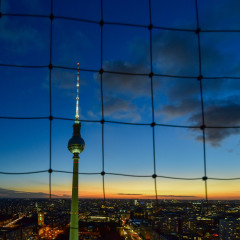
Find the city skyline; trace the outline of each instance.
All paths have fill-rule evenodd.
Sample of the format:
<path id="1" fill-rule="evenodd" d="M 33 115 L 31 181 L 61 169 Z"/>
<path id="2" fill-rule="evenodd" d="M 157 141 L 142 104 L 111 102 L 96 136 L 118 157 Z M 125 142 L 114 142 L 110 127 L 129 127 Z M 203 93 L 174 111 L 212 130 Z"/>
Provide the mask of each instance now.
<path id="1" fill-rule="evenodd" d="M 240 201 L 211 201 L 207 203 L 203 201 L 192 201 L 162 200 L 158 202 L 161 204 L 156 207 L 155 200 L 116 200 L 90 199 L 92 200 L 79 199 L 79 228 L 78 226 L 79 239 L 83 240 L 92 239 L 109 239 L 130 240 L 134 238 L 139 240 L 146 239 L 153 239 L 157 237 L 161 239 L 205 239 L 225 240 L 226 239 L 239 239 L 240 220 L 239 215 Z M 56 239 L 61 240 L 68 239 L 69 231 L 69 215 L 71 200 L 69 199 L 36 199 L 1 199 L 0 204 L 1 208 L 0 235 L 0 240 L 11 239 L 17 239 L 33 237 L 36 239 Z"/>
<path id="2" fill-rule="evenodd" d="M 111 123 L 111 121 L 135 124 L 152 124 L 151 82 L 148 75 L 151 70 L 150 58 L 149 29 L 141 27 L 106 24 L 119 22 L 149 26 L 149 16 L 148 1 L 141 1 L 135 11 L 136 2 L 118 1 L 114 4 L 105 0 L 103 4 L 103 18 L 106 23 L 103 27 L 103 69 L 108 72 L 102 74 L 104 115 L 104 131 L 104 152 L 105 172 L 149 176 L 141 178 L 105 174 L 106 198 L 155 198 L 154 181 L 150 175 L 154 174 L 152 128 L 148 125 L 130 125 Z M 52 124 L 52 143 L 51 157 L 53 170 L 66 171 L 71 173 L 52 172 L 52 197 L 71 197 L 72 160 L 66 144 L 72 133 L 72 121 L 75 117 L 76 63 L 80 62 L 79 117 L 82 122 L 81 134 L 85 141 L 87 147 L 81 155 L 79 166 L 79 173 L 98 173 L 98 175 L 79 174 L 79 198 L 103 198 L 102 181 L 102 127 L 100 121 L 102 117 L 101 100 L 101 78 L 98 72 L 101 67 L 101 27 L 96 22 L 101 20 L 100 2 L 82 3 L 74 2 L 68 5 L 63 1 L 53 2 L 53 16 L 80 17 L 91 22 L 85 22 L 54 18 L 53 27 L 51 106 L 53 119 Z M 50 15 L 50 1 L 44 4 L 39 0 L 33 4 L 26 0 L 20 4 L 13 1 L 2 1 L 1 5 L 0 42 L 3 47 L 3 53 L 0 57 L 0 68 L 2 79 L 0 83 L 1 116 L 0 161 L 2 172 L 20 172 L 45 171 L 49 169 L 49 95 L 49 45 L 50 19 L 43 17 L 10 16 L 6 13 Z M 207 174 L 208 178 L 239 178 L 239 164 L 240 149 L 239 128 L 240 124 L 239 98 L 240 78 L 239 32 L 231 32 L 240 28 L 237 18 L 240 10 L 240 4 L 236 1 L 199 1 L 199 21 L 201 32 L 202 79 L 205 117 L 205 125 L 215 127 L 233 126 L 235 128 L 206 128 L 206 154 Z M 201 103 L 198 77 L 199 73 L 197 35 L 194 31 L 174 31 L 154 28 L 152 31 L 153 91 L 155 122 L 159 124 L 190 126 L 201 126 Z M 176 128 L 164 126 L 155 126 L 156 175 L 161 176 L 187 178 L 199 178 L 199 180 L 184 180 L 157 178 L 158 198 L 205 199 L 204 183 L 201 179 L 204 175 L 203 145 L 201 141 L 201 129 Z M 163 2 L 152 1 L 152 26 L 195 30 L 197 27 L 194 1 L 187 1 L 184 6 L 176 1 Z M 29 175 L 12 175 L 0 174 L 0 197 L 29 196 L 49 196 L 49 179 L 48 172 Z M 223 181 L 208 179 L 208 199 L 240 199 L 239 180 Z M 46 119 L 6 119 L 2 117 L 45 117 Z M 14 64 L 28 66 L 44 66 L 40 68 L 24 68 L 9 66 Z M 138 73 L 143 75 L 114 74 L 109 72 Z M 171 75 L 172 77 L 156 76 L 156 74 Z M 223 29 L 230 32 L 216 32 Z"/>

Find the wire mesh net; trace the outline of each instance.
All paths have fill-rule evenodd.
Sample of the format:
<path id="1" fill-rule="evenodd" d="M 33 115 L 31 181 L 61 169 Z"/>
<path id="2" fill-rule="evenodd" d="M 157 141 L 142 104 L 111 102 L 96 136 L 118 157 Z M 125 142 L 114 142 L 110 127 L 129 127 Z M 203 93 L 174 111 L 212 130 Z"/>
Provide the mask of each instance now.
<path id="1" fill-rule="evenodd" d="M 33 136 L 42 135 L 45 139 L 41 147 L 41 158 L 38 157 L 39 148 L 28 152 L 41 166 L 26 161 L 21 163 L 20 171 L 15 173 L 15 165 L 0 174 L 15 176 L 7 181 L 9 186 L 18 180 L 16 175 L 43 174 L 45 179 L 48 172 L 48 190 L 50 200 L 52 196 L 52 175 L 65 173 L 72 174 L 72 169 L 64 169 L 64 162 L 70 155 L 59 157 L 58 146 L 66 147 L 66 143 L 58 139 L 66 133 L 64 140 L 70 136 L 73 111 L 67 106 L 74 105 L 73 97 L 67 103 L 60 90 L 62 86 L 70 97 L 75 95 L 76 63 L 72 59 L 77 59 L 80 51 L 86 60 L 80 64 L 80 79 L 89 79 L 88 84 L 80 83 L 80 89 L 83 89 L 80 98 L 80 106 L 86 112 L 90 101 L 95 109 L 89 109 L 88 117 L 81 117 L 83 135 L 90 131 L 95 133 L 92 142 L 97 142 L 99 146 L 93 146 L 91 151 L 99 155 L 93 164 L 83 164 L 79 172 L 84 182 L 96 180 L 101 183 L 104 202 L 112 188 L 113 177 L 137 178 L 153 184 L 152 192 L 157 202 L 162 190 L 162 183 L 168 179 L 195 181 L 203 181 L 205 201 L 208 202 L 208 180 L 240 180 L 239 176 L 223 178 L 221 173 L 214 175 L 208 174 L 207 141 L 230 132 L 238 133 L 240 127 L 237 121 L 231 121 L 220 114 L 221 106 L 216 103 L 215 109 L 211 109 L 207 106 L 214 100 L 211 90 L 213 86 L 221 85 L 220 82 L 238 84 L 233 82 L 240 78 L 236 75 L 213 75 L 206 62 L 215 57 L 213 52 L 206 48 L 206 39 L 219 44 L 232 43 L 227 34 L 233 34 L 237 40 L 239 30 L 213 28 L 209 25 L 200 25 L 201 18 L 197 0 L 188 2 L 187 6 L 191 9 L 185 16 L 174 8 L 173 12 L 179 20 L 174 26 L 162 20 L 164 9 L 157 9 L 155 1 L 141 1 L 148 11 L 137 12 L 129 7 L 128 12 L 135 11 L 134 18 L 125 19 L 121 7 L 116 17 L 103 10 L 108 8 L 115 9 L 119 3 L 96 1 L 88 11 L 80 8 L 70 8 L 68 2 L 63 6 L 52 0 L 43 4 L 49 4 L 48 10 L 43 11 L 32 8 L 31 12 L 19 11 L 16 5 L 12 12 L 7 10 L 7 1 L 1 1 L 2 8 L 0 21 L 3 29 L 5 24 L 10 28 L 6 34 L 19 36 L 17 41 L 23 41 L 23 46 L 30 48 L 30 53 L 15 58 L 16 51 L 22 53 L 20 48 L 2 56 L 0 65 L 3 77 L 1 91 L 8 104 L 1 109 L 1 127 L 11 125 L 18 136 L 24 135 L 28 141 L 35 141 Z M 184 101 L 191 101 L 193 110 L 197 105 L 198 113 L 193 118 L 191 124 L 184 120 L 163 120 L 159 115 L 162 105 L 167 100 L 163 97 L 167 93 L 182 100 L 180 105 L 165 108 L 165 111 L 177 110 L 184 111 Z M 188 147 L 188 141 L 193 141 L 193 138 L 186 140 L 186 149 L 177 149 L 176 131 L 184 135 L 190 129 L 202 144 L 198 146 L 198 153 L 191 152 Z M 128 159 L 134 159 L 134 153 L 140 150 L 131 145 L 131 137 L 137 132 L 145 138 L 138 143 L 139 149 L 147 149 L 139 162 L 133 164 L 127 172 L 122 166 L 130 164 Z M 124 106 L 135 101 L 135 97 L 128 92 L 132 89 L 140 99 L 139 103 L 147 106 L 139 113 L 132 105 L 131 114 L 124 112 Z M 142 53 L 130 59 L 125 59 L 126 45 L 132 40 L 136 48 L 146 47 Z M 176 65 L 170 55 L 182 50 L 176 46 L 179 41 L 186 44 L 184 63 Z M 197 170 L 187 176 L 180 173 L 176 176 L 171 173 L 171 166 L 178 164 L 187 168 L 192 164 Z M 196 160 L 192 161 L 174 159 L 171 155 L 172 148 L 180 154 L 192 154 Z M 177 85 L 187 89 L 198 97 L 188 99 L 173 87 Z M 32 103 L 27 104 L 25 95 L 20 90 L 24 82 L 32 92 L 28 100 Z M 24 27 L 18 31 L 14 25 L 18 20 L 23 27 L 31 23 L 31 33 L 24 32 Z M 174 49 L 165 53 L 169 43 L 162 44 L 164 39 L 171 39 Z M 84 36 L 92 40 L 92 47 L 82 44 Z M 219 121 L 213 121 L 211 115 L 213 111 L 219 112 Z M 13 94 L 22 107 L 17 109 L 11 99 Z M 112 140 L 117 147 L 111 151 L 105 148 Z M 142 169 L 141 173 L 134 171 L 134 164 L 139 164 Z M 132 151 L 128 157 L 121 150 L 127 147 Z M 224 61 L 221 66 L 227 69 L 221 72 L 227 74 L 229 67 Z M 122 100 L 120 105 L 112 100 L 112 95 Z M 210 157 L 215 160 L 219 153 L 210 153 Z M 36 76 L 43 81 L 36 83 L 32 80 Z M 26 175 L 23 180 L 29 185 L 31 181 Z M 113 40 L 121 36 L 121 45 Z M 119 53 L 119 61 L 111 60 Z M 23 153 L 13 146 L 14 151 L 22 155 Z M 64 46 L 66 56 L 60 57 Z M 192 27 L 184 25 L 187 19 Z M 83 34 L 76 36 L 76 29 Z M 214 60 L 210 67 L 216 68 Z M 143 43 L 138 41 L 139 38 L 145 39 Z M 127 114 L 128 121 L 122 121 Z M 122 136 L 118 140 L 113 135 Z M 2 136 L 8 136 L 4 130 Z M 10 48 L 15 43 L 9 42 Z M 32 109 L 32 104 L 39 106 Z M 80 41 L 72 41 L 77 37 Z M 14 79 L 11 83 L 6 79 Z M 228 96 L 228 88 L 224 94 Z M 34 31 L 34 25 L 39 31 Z M 96 158 L 93 153 L 90 158 Z M 159 62 L 164 55 L 165 59 Z M 11 108 L 17 111 L 12 113 Z M 122 2 L 122 7 L 127 2 Z M 173 11 L 169 8 L 165 11 Z M 124 138 L 129 138 L 127 142 Z"/>

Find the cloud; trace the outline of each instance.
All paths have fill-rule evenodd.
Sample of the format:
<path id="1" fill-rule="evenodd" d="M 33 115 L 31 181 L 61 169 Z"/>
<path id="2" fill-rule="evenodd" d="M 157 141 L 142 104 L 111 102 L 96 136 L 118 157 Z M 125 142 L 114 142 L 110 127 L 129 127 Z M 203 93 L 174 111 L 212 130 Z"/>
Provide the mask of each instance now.
<path id="1" fill-rule="evenodd" d="M 87 110 L 87 115 L 91 118 L 97 119 L 99 116 L 97 116 L 97 114 L 90 110 L 88 112 Z"/>
<path id="2" fill-rule="evenodd" d="M 154 71 L 161 74 L 165 74 L 187 76 L 199 76 L 198 44 L 197 35 L 194 33 L 171 31 L 158 31 L 153 37 L 153 65 Z M 201 36 L 201 46 L 202 68 L 203 76 L 214 76 L 233 75 L 239 74 L 239 68 L 239 55 L 228 45 L 236 44 L 240 41 L 234 34 L 230 37 L 226 34 L 220 38 L 220 34 L 205 34 Z M 146 56 L 149 55 L 148 49 L 146 49 Z"/>
<path id="3" fill-rule="evenodd" d="M 49 198 L 49 194 L 48 193 L 38 192 L 30 192 L 20 191 L 8 189 L 0 188 L 0 198 Z M 52 198 L 53 197 L 59 198 L 59 196 L 52 194 Z"/>
<path id="4" fill-rule="evenodd" d="M 198 71 L 198 60 L 197 39 L 195 35 L 187 33 L 183 33 L 168 31 L 160 31 L 155 35 L 153 37 L 153 64 L 158 73 L 175 75 L 179 74 L 184 75 L 196 75 Z"/>
<path id="5" fill-rule="evenodd" d="M 190 195 L 158 195 L 159 198 L 183 198 L 187 199 L 188 198 L 192 199 L 195 198 L 199 198 L 198 196 Z M 145 198 L 151 198 L 149 199 L 155 198 L 155 195 L 148 195 L 140 194 L 124 193 L 118 193 L 115 195 L 126 196 L 141 196 L 142 199 L 142 197 Z"/>
<path id="6" fill-rule="evenodd" d="M 227 84 L 225 94 L 231 95 L 227 98 L 222 94 L 224 99 L 219 98 L 216 96 L 216 99 L 207 99 L 204 103 L 204 107 L 205 125 L 211 127 L 235 127 L 240 126 L 240 110 L 239 97 L 230 94 L 234 91 L 236 87 L 234 83 L 232 86 Z M 165 116 L 165 120 L 174 119 L 180 117 L 187 117 L 187 121 L 191 125 L 200 127 L 202 125 L 202 121 L 201 104 L 200 100 L 197 96 L 188 98 L 188 94 L 186 91 L 186 97 L 180 98 L 178 100 L 174 100 L 170 95 L 169 103 L 168 103 L 156 112 L 158 113 L 156 114 Z M 206 141 L 215 147 L 221 146 L 221 142 L 229 136 L 239 134 L 240 129 L 236 128 L 207 128 L 205 134 L 206 132 Z M 213 97 L 215 93 L 216 94 L 215 89 L 208 89 L 208 96 L 210 93 Z M 196 140 L 202 141 L 202 135 L 196 136 Z M 218 85 L 218 94 L 222 92 L 223 94 L 223 90 Z M 198 132 L 199 134 L 199 129 L 191 129 L 190 131 Z M 181 87 L 176 85 L 175 87 Z M 184 93 L 184 87 L 183 90 Z"/>
<path id="7" fill-rule="evenodd" d="M 134 111 L 137 109 L 136 106 L 135 106 L 126 100 L 122 99 L 114 98 L 108 98 L 105 103 L 104 106 L 105 106 L 104 110 L 106 115 L 110 115 L 116 112 L 116 110 L 119 111 L 123 111 L 123 112 L 131 110 Z"/>
<path id="8" fill-rule="evenodd" d="M 205 121 L 206 119 L 206 124 L 210 126 L 236 126 L 240 124 L 240 105 L 236 99 L 236 102 L 232 102 L 227 100 L 224 101 L 219 101 L 218 104 L 211 105 L 206 107 L 205 114 L 206 114 Z M 199 118 L 197 116 L 195 119 L 194 115 L 191 119 L 191 120 L 195 120 Z"/>
<path id="9" fill-rule="evenodd" d="M 197 40 L 195 35 L 188 38 L 186 33 L 182 33 L 167 31 L 159 31 L 153 38 L 153 59 L 154 67 L 157 72 L 170 74 L 198 76 L 198 55 Z M 157 115 L 161 115 L 167 120 L 176 119 L 183 116 L 191 125 L 202 126 L 201 113 L 200 87 L 198 79 L 160 79 L 154 91 L 167 99 L 165 101 L 158 103 Z M 207 126 L 240 126 L 240 114 L 238 100 L 233 95 L 239 87 L 238 81 L 233 82 L 227 79 L 221 80 L 204 80 L 203 93 L 204 94 L 205 118 Z M 218 43 L 217 35 L 212 42 L 205 37 L 201 40 L 202 50 L 202 55 L 204 75 L 208 75 L 239 74 L 240 68 L 236 68 L 236 55 L 232 52 L 222 48 Z M 120 95 L 125 93 L 124 100 L 131 97 L 136 98 L 147 94 L 144 89 L 145 82 L 138 81 L 137 77 L 121 75 L 104 74 L 104 88 L 113 95 L 107 95 L 108 97 L 114 95 L 116 91 Z M 105 62 L 106 69 L 118 72 L 131 72 L 129 73 L 141 72 L 143 66 L 147 61 L 149 49 L 142 39 L 142 45 L 141 54 L 137 57 L 138 61 L 134 63 L 120 61 Z M 219 146 L 222 141 L 228 137 L 239 133 L 239 128 L 231 129 L 207 129 L 206 133 L 207 141 L 213 146 Z M 123 109 L 122 114 L 118 114 L 118 119 L 128 117 L 124 114 L 128 108 L 136 114 L 140 111 L 132 105 L 124 102 L 119 102 L 119 110 Z M 111 106 L 106 106 L 112 115 L 117 104 L 114 100 Z M 196 140 L 203 139 L 197 135 Z M 225 62 L 232 64 L 226 66 Z M 147 91 L 148 97 L 152 96 Z M 197 131 L 193 129 L 189 131 Z"/>
<path id="10" fill-rule="evenodd" d="M 190 196 L 186 195 L 158 195 L 158 197 L 162 197 L 173 198 L 197 198 L 197 196 L 193 196 L 189 195 Z"/>
<path id="11" fill-rule="evenodd" d="M 74 95 L 76 90 L 77 73 L 78 72 L 69 70 L 61 69 L 54 69 L 52 75 L 52 81 L 54 85 L 53 86 L 59 89 L 67 90 L 71 90 L 74 91 Z M 80 87 L 86 85 L 86 83 L 85 79 L 81 78 L 81 76 L 78 77 L 80 77 L 79 82 Z M 49 88 L 48 84 L 49 79 L 47 79 L 47 82 L 46 87 Z"/>
<path id="12" fill-rule="evenodd" d="M 135 98 L 145 96 L 151 97 L 150 84 L 150 79 L 149 77 L 137 76 L 127 75 L 117 74 L 113 74 L 105 73 L 103 76 L 103 83 L 104 91 L 111 92 L 111 94 L 124 94 L 128 96 L 131 95 L 131 97 Z M 127 62 L 119 61 L 114 61 L 112 62 L 105 62 L 104 70 L 105 69 L 110 71 L 119 72 L 126 72 L 130 73 L 139 72 L 142 66 L 143 65 L 139 64 L 133 65 Z"/>
<path id="13" fill-rule="evenodd" d="M 176 119 L 183 116 L 191 125 L 201 126 L 201 112 L 200 91 L 199 82 L 194 79 L 164 79 L 164 84 L 161 85 L 160 93 L 166 97 L 166 101 L 158 105 L 157 114 L 163 116 L 165 120 L 169 120 Z M 206 125 L 213 126 L 239 126 L 240 121 L 238 100 L 233 96 L 236 94 L 236 89 L 239 89 L 239 81 L 233 81 L 229 79 L 223 79 L 219 80 L 203 80 L 203 88 L 205 112 Z M 236 68 L 234 59 L 236 59 L 232 52 L 226 53 L 216 44 L 217 38 L 213 42 L 206 38 L 202 42 L 202 54 L 204 74 L 215 75 L 224 75 L 239 74 L 240 67 Z M 167 35 L 161 37 L 169 43 L 158 43 L 160 49 L 164 47 L 168 47 L 162 52 L 164 56 L 159 56 L 156 52 L 156 61 L 160 58 L 159 69 L 171 69 L 171 63 L 168 67 L 164 65 L 169 61 L 176 65 L 174 71 L 179 70 L 178 73 L 182 74 L 194 65 L 188 63 L 188 57 L 184 60 L 183 51 L 184 53 L 187 49 L 186 45 L 193 44 L 187 40 L 186 42 L 180 41 L 176 41 L 179 46 L 175 46 L 175 48 L 182 47 L 184 51 L 176 50 L 167 57 L 168 60 L 161 65 L 162 58 L 166 58 L 164 52 L 168 50 L 173 42 Z M 221 141 L 228 137 L 239 133 L 239 129 L 207 129 L 206 134 L 208 142 L 213 146 L 220 146 Z M 220 67 L 225 63 L 234 63 L 229 66 Z M 196 136 L 197 140 L 202 140 L 202 136 Z M 183 57 L 183 61 L 181 62 L 182 57 Z M 189 131 L 195 131 L 194 129 Z"/>
<path id="14" fill-rule="evenodd" d="M 153 36 L 153 63 L 158 73 L 179 74 L 185 72 L 185 74 L 192 72 L 195 66 L 196 71 L 198 70 L 198 66 L 196 57 L 197 49 L 195 49 L 192 39 L 187 38 L 183 38 L 182 35 L 174 32 L 164 31 L 160 31 L 159 33 Z M 121 92 L 129 93 L 135 96 L 146 95 L 151 96 L 150 85 L 150 78 L 146 77 L 126 75 L 104 74 L 104 86 L 109 90 L 116 91 L 116 89 Z M 134 48 L 135 58 L 139 60 L 136 62 L 131 62 L 119 60 L 105 61 L 103 68 L 108 71 L 128 73 L 143 73 L 147 74 L 150 73 L 149 62 L 149 49 L 143 38 L 141 44 L 139 39 L 138 41 L 139 51 L 136 50 L 133 43 L 128 43 Z M 159 89 L 161 81 L 156 81 L 154 87 Z"/>
<path id="15" fill-rule="evenodd" d="M 116 119 L 131 119 L 135 122 L 141 120 L 141 117 L 138 111 L 138 110 L 137 106 L 133 104 L 129 101 L 119 98 L 114 98 L 113 96 L 111 97 L 106 97 L 104 104 L 104 112 L 105 116 L 110 116 Z"/>
<path id="16" fill-rule="evenodd" d="M 160 198 L 174 198 L 172 199 L 177 198 L 191 198 L 189 199 L 195 198 L 199 198 L 198 196 L 190 195 L 156 195 Z M 144 197 L 151 198 L 155 198 L 155 195 L 147 195 Z"/>
<path id="17" fill-rule="evenodd" d="M 194 79 L 164 79 L 161 88 L 156 99 L 164 97 L 167 99 L 164 102 L 156 101 L 158 103 L 156 107 L 156 116 L 163 116 L 164 120 L 166 121 L 174 119 L 181 117 L 188 117 L 194 113 L 198 113 L 201 109 L 199 82 Z"/>
<path id="18" fill-rule="evenodd" d="M 137 196 L 142 195 L 144 194 L 139 194 L 125 193 L 117 193 L 117 195 L 128 195 Z"/>
<path id="19" fill-rule="evenodd" d="M 185 98 L 195 98 L 200 94 L 199 83 L 194 79 L 177 79 L 171 80 L 173 79 L 168 79 L 168 81 L 165 81 L 164 91 L 165 91 L 168 98 L 173 101 Z"/>
<path id="20" fill-rule="evenodd" d="M 150 78 L 148 77 L 137 76 L 123 75 L 104 73 L 103 76 L 104 115 L 113 118 L 117 120 L 122 120 L 120 119 L 136 122 L 141 120 L 141 112 L 146 110 L 144 104 L 139 105 L 137 103 L 139 99 L 143 99 L 150 98 L 151 93 L 150 90 Z M 114 62 L 107 62 L 105 66 L 109 64 L 108 70 L 115 71 L 122 71 L 131 72 L 131 65 L 127 63 L 120 61 Z M 95 76 L 96 81 L 100 81 L 99 75 L 97 73 Z"/>
<path id="21" fill-rule="evenodd" d="M 56 87 L 60 89 L 71 90 L 75 90 L 76 88 L 76 72 L 71 71 L 67 71 L 63 69 L 54 69 L 52 76 L 52 81 L 55 86 Z"/>
<path id="22" fill-rule="evenodd" d="M 171 119 L 183 116 L 194 113 L 195 111 L 200 109 L 201 105 L 200 106 L 200 102 L 198 99 L 190 98 L 184 98 L 182 100 L 172 104 L 170 104 L 163 106 L 161 111 L 158 111 L 158 113 L 160 112 L 168 117 L 167 118 L 167 119 Z"/>
<path id="23" fill-rule="evenodd" d="M 158 195 L 158 197 L 163 198 L 199 198 L 199 197 L 192 195 Z M 142 196 L 148 198 L 155 198 L 155 195 L 148 195 L 140 194 L 124 193 L 117 193 L 117 195 L 126 196 Z"/>
<path id="24" fill-rule="evenodd" d="M 145 55 L 144 58 L 140 59 L 137 63 L 133 63 L 126 61 L 119 60 L 109 61 L 104 61 L 104 62 L 103 66 L 105 70 L 112 71 L 127 73 L 150 73 L 146 71 L 143 72 L 142 70 L 146 68 L 145 61 Z"/>
<path id="25" fill-rule="evenodd" d="M 240 126 L 240 104 L 236 103 L 240 101 L 230 101 L 226 100 L 224 101 L 219 101 L 218 104 L 214 104 L 206 107 L 205 110 L 205 124 L 208 126 Z M 240 129 L 236 128 L 219 128 L 221 129 L 209 128 L 211 129 L 206 129 L 206 141 L 210 143 L 211 145 L 216 147 L 220 146 L 221 141 L 232 135 L 234 135 L 239 134 L 240 130 Z M 199 126 L 201 125 L 201 113 L 199 113 L 192 115 L 189 119 L 189 121 Z M 202 136 L 197 136 L 196 140 L 202 140 Z"/>
<path id="26" fill-rule="evenodd" d="M 182 34 L 166 31 L 161 31 L 153 37 L 153 48 L 154 46 L 153 60 L 156 69 L 161 73 L 170 73 L 184 75 L 188 74 L 197 76 L 198 72 L 198 56 L 197 45 L 193 42 L 197 39 L 185 38 Z M 167 79 L 161 80 L 155 81 L 157 84 L 155 91 L 159 91 L 162 95 L 166 97 L 166 101 L 159 104 L 160 108 L 157 111 L 157 115 L 162 115 L 167 120 L 175 119 L 184 116 L 191 125 L 201 126 L 201 107 L 199 82 L 195 79 Z M 134 114 L 135 120 L 140 119 L 139 115 L 140 109 L 135 105 L 128 102 L 130 98 L 138 98 L 144 95 L 150 97 L 150 91 L 146 91 L 146 81 L 142 81 L 136 77 L 125 75 L 104 74 L 104 90 L 108 99 L 106 102 L 106 115 L 112 115 L 117 114 L 113 117 L 120 119 L 125 119 Z M 235 126 L 240 124 L 239 106 L 236 102 L 236 99 L 230 102 L 229 100 L 224 102 L 227 94 L 230 99 L 234 91 L 239 85 L 228 80 L 220 81 L 208 80 L 204 80 L 206 87 L 204 89 L 204 98 L 207 102 L 205 109 L 205 114 L 206 124 L 210 126 Z M 212 42 L 205 39 L 202 41 L 203 57 L 203 61 L 205 72 L 211 72 L 212 74 L 221 73 L 225 71 L 222 67 L 215 68 L 216 65 L 221 66 L 222 62 L 234 57 L 230 54 L 226 54 Z M 107 70 L 119 72 L 128 72 L 133 73 L 141 71 L 148 58 L 148 49 L 142 40 L 142 47 L 140 57 L 136 57 L 139 62 L 131 63 L 120 61 L 109 61 L 104 63 Z M 220 146 L 221 141 L 230 136 L 239 133 L 239 129 L 208 129 L 206 132 L 207 141 L 213 146 Z M 232 66 L 228 66 L 228 71 L 237 71 Z M 201 137 L 197 136 L 196 139 L 200 141 Z M 225 92 L 225 97 L 222 93 Z M 214 95 L 214 102 L 212 99 Z M 189 131 L 195 131 L 194 129 Z"/>

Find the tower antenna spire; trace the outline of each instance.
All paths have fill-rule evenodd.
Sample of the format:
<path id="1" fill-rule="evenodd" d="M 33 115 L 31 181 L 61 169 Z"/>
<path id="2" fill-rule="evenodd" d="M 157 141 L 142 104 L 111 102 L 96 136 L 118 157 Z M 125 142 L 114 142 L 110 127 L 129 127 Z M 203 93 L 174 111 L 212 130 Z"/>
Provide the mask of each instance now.
<path id="1" fill-rule="evenodd" d="M 78 67 L 77 72 L 77 86 L 76 84 L 77 88 L 77 92 L 76 103 L 76 109 L 75 122 L 78 123 L 79 123 L 79 63 L 77 63 Z"/>

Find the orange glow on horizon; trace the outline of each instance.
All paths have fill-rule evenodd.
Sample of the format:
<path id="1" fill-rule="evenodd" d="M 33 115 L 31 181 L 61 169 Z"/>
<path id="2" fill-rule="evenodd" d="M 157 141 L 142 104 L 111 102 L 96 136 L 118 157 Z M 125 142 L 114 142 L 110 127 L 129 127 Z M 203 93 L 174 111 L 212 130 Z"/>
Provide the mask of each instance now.
<path id="1" fill-rule="evenodd" d="M 139 195 L 131 194 L 133 195 L 128 194 L 124 195 L 123 193 L 122 195 L 116 194 L 108 194 L 110 195 L 106 196 L 106 199 L 152 199 L 154 200 L 155 199 L 155 195 Z M 164 199 L 168 199 L 187 200 L 204 200 L 204 196 L 201 195 L 193 197 L 184 197 L 184 195 L 176 195 L 178 196 L 171 195 L 173 196 L 169 195 L 164 196 L 162 195 L 158 195 L 158 198 L 159 200 Z M 207 199 L 212 200 L 240 200 L 240 194 L 238 195 L 231 195 L 227 196 L 224 194 L 219 194 L 221 193 L 213 195 L 212 195 Z M 90 192 L 91 193 L 86 193 L 83 195 L 79 195 L 79 199 L 103 199 L 103 193 L 94 194 Z M 53 192 L 53 198 L 71 198 L 71 194 L 64 194 L 55 192 L 54 194 Z"/>
<path id="2" fill-rule="evenodd" d="M 106 177 L 105 182 L 105 193 L 106 199 L 155 199 L 155 193 L 153 181 L 151 178 L 147 179 L 117 178 L 112 178 Z M 187 181 L 165 180 L 159 179 L 157 182 L 158 199 L 167 199 L 190 200 L 196 200 L 205 199 L 205 190 L 203 181 Z M 239 200 L 240 196 L 239 185 L 238 181 L 218 181 L 208 180 L 208 200 Z M 94 198 L 103 199 L 103 192 L 101 178 L 84 178 L 80 177 L 79 182 L 79 198 Z M 71 176 L 67 178 L 63 178 L 59 181 L 52 181 L 52 198 L 71 198 L 72 193 Z M 32 184 L 25 187 L 21 186 L 15 186 L 12 190 L 24 193 L 42 193 L 44 198 L 47 198 L 49 193 L 48 185 L 42 184 L 38 184 L 35 188 Z"/>

